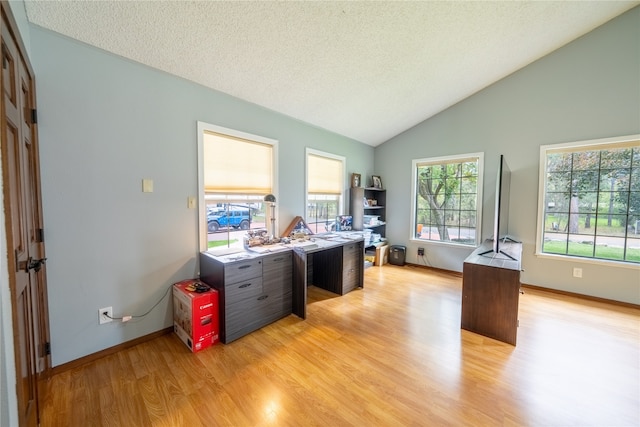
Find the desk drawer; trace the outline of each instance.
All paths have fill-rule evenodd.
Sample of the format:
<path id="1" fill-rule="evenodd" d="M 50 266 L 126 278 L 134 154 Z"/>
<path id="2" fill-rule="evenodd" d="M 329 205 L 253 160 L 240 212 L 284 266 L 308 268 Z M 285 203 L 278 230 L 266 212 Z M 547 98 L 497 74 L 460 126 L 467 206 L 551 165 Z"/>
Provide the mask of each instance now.
<path id="1" fill-rule="evenodd" d="M 345 260 L 349 259 L 356 258 L 361 250 L 361 245 L 358 243 L 350 243 L 352 244 L 347 244 L 343 246 L 343 259 Z"/>
<path id="2" fill-rule="evenodd" d="M 227 284 L 234 283 L 257 277 L 262 276 L 262 260 L 248 260 L 234 263 L 225 266 L 224 273 L 224 283 Z"/>
<path id="3" fill-rule="evenodd" d="M 265 275 L 272 272 L 276 272 L 283 269 L 290 268 L 292 264 L 292 254 L 291 250 L 286 252 L 280 253 L 264 257 L 263 262 L 263 271 Z"/>
<path id="4" fill-rule="evenodd" d="M 292 273 L 293 269 L 291 252 L 278 254 L 265 257 L 263 264 L 263 288 L 265 292 L 279 292 L 281 293 L 287 290 L 291 291 L 292 285 Z"/>
<path id="5" fill-rule="evenodd" d="M 225 287 L 225 304 L 228 306 L 239 301 L 252 297 L 257 296 L 263 293 L 263 282 L 261 277 L 256 277 L 231 284 L 227 284 Z"/>
<path id="6" fill-rule="evenodd" d="M 350 291 L 358 287 L 360 278 L 360 271 L 358 267 L 359 263 L 354 260 L 350 261 L 344 262 L 343 267 L 342 290 L 342 294 L 345 294 Z"/>
<path id="7" fill-rule="evenodd" d="M 291 313 L 291 294 L 265 292 L 260 295 L 244 299 L 228 306 L 225 317 L 226 329 L 226 341 L 228 342 L 253 331 Z"/>

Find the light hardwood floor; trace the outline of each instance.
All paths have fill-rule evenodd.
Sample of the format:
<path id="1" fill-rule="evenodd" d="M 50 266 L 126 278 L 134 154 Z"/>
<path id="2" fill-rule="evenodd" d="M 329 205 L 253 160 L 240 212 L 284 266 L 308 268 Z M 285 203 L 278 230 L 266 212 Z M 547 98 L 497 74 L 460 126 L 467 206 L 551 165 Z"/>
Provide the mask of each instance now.
<path id="1" fill-rule="evenodd" d="M 520 299 L 518 343 L 515 347 L 460 329 L 461 299 L 461 277 L 455 274 L 409 266 L 386 266 L 366 269 L 365 286 L 340 298 L 311 286 L 306 322 L 292 315 L 227 345 L 219 344 L 198 354 L 191 354 L 172 333 L 51 377 L 46 383 L 42 405 L 42 426 L 474 426 L 640 426 L 640 310 L 526 288 Z"/>

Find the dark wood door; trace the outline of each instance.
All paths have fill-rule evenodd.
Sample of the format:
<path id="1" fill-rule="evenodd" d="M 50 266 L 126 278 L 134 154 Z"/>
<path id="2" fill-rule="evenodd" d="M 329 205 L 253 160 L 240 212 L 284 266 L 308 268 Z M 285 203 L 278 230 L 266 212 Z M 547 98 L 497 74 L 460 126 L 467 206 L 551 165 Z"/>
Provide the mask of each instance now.
<path id="1" fill-rule="evenodd" d="M 15 23 L 6 2 L 2 2 L 1 40 L 2 44 L 2 111 L 0 129 L 5 217 L 9 266 L 9 282 L 12 300 L 12 311 L 16 368 L 16 389 L 20 426 L 34 426 L 38 424 L 38 376 L 50 369 L 48 320 L 45 258 L 43 236 L 38 147 L 37 142 L 34 84 L 32 71 L 18 37 Z"/>

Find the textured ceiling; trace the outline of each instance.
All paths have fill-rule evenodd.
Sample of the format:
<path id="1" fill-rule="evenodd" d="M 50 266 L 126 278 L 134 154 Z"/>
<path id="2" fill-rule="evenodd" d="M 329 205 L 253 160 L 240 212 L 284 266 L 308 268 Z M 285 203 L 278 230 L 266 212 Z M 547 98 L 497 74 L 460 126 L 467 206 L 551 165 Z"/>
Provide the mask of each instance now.
<path id="1" fill-rule="evenodd" d="M 595 28 L 640 3 L 636 1 L 482 1 L 369 2 L 135 1 L 96 1 L 26 0 L 25 7 L 30 22 L 86 43 L 359 141 L 376 146 Z"/>

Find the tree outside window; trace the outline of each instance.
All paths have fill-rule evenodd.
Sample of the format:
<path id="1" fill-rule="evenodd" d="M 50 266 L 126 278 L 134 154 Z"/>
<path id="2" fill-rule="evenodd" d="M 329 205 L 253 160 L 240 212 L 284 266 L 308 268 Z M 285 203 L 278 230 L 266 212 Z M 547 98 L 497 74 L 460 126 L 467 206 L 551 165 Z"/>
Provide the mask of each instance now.
<path id="1" fill-rule="evenodd" d="M 546 253 L 636 263 L 640 263 L 640 141 L 635 140 L 605 142 L 599 141 L 577 145 L 542 146 L 541 151 L 541 174 L 544 178 L 543 217 L 541 244 L 541 252 Z"/>
<path id="2" fill-rule="evenodd" d="M 462 244 L 476 246 L 479 238 L 480 214 L 479 206 L 481 182 L 482 154 L 413 160 L 414 177 L 415 211 L 414 219 L 416 239 Z"/>

